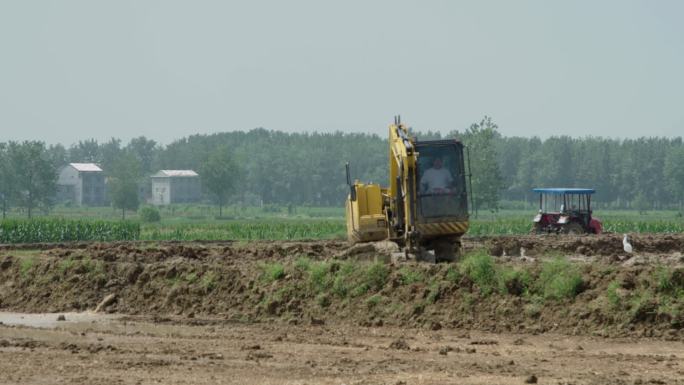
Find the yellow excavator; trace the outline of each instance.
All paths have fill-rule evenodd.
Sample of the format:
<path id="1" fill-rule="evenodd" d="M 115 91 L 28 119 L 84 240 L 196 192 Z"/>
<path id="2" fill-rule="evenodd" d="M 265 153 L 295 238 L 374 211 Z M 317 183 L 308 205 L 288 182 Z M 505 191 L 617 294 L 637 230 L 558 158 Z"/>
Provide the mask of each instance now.
<path id="1" fill-rule="evenodd" d="M 346 216 L 348 240 L 353 243 L 389 240 L 398 244 L 406 258 L 438 262 L 454 262 L 460 254 L 462 236 L 467 232 L 469 225 L 468 196 L 472 196 L 466 186 L 466 179 L 470 182 L 469 161 L 467 171 L 463 144 L 457 140 L 442 140 L 418 141 L 410 135 L 408 129 L 397 116 L 389 127 L 389 186 L 385 188 L 377 184 L 364 184 L 357 180 L 352 183 L 349 164 L 346 165 L 347 183 L 350 189 L 346 204 Z"/>

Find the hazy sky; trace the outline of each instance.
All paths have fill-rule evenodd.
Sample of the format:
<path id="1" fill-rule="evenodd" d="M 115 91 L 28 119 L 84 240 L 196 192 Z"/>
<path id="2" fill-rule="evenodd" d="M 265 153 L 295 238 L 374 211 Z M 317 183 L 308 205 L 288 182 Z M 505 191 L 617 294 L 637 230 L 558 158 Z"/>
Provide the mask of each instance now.
<path id="1" fill-rule="evenodd" d="M 0 0 L 0 140 L 34 139 L 71 144 L 79 139 L 146 136 L 165 143 L 189 134 L 251 129 L 257 127 L 290 131 L 366 131 L 386 136 L 386 127 L 396 113 L 417 130 L 463 129 L 486 114 L 493 117 L 504 135 L 597 135 L 614 137 L 675 136 L 684 135 L 684 1 L 547 1 L 376 1 L 227 1 L 66 0 L 56 1 Z"/>

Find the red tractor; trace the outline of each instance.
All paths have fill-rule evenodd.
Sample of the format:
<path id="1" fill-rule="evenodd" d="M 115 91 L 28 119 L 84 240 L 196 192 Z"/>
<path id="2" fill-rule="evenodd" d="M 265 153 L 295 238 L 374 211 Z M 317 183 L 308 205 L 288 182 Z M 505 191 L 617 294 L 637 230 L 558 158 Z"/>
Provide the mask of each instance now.
<path id="1" fill-rule="evenodd" d="M 595 189 L 574 188 L 535 188 L 533 191 L 540 194 L 539 199 L 539 212 L 534 218 L 533 232 L 538 233 L 592 234 L 600 234 L 602 231 L 602 225 L 599 219 L 592 217 L 591 202 L 591 195 L 595 193 Z"/>

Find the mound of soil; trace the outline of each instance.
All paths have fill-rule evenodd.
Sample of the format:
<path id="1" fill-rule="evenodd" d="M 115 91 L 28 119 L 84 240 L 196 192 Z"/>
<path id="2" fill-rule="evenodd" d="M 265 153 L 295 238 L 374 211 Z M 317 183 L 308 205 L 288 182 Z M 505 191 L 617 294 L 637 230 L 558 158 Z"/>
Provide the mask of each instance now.
<path id="1" fill-rule="evenodd" d="M 340 322 L 369 326 L 392 325 L 430 328 L 455 327 L 501 332 L 505 331 L 538 333 L 552 331 L 570 334 L 596 334 L 608 336 L 650 336 L 684 340 L 684 309 L 681 298 L 666 304 L 653 292 L 668 289 L 659 279 L 660 264 L 628 264 L 616 259 L 604 258 L 592 263 L 575 262 L 582 275 L 582 288 L 573 299 L 547 300 L 527 295 L 522 276 L 508 280 L 503 288 L 485 294 L 469 276 L 456 275 L 454 265 L 445 264 L 389 263 L 370 271 L 379 277 L 370 276 L 367 287 L 341 289 L 337 282 L 353 255 L 342 241 L 270 242 L 224 244 L 174 243 L 145 244 L 131 243 L 69 245 L 32 252 L 10 250 L 0 251 L 0 309 L 27 312 L 52 312 L 94 310 L 130 314 L 209 316 L 252 322 L 273 321 L 319 325 Z M 621 238 L 610 235 L 601 237 L 506 237 L 467 240 L 466 248 L 488 247 L 493 255 L 539 255 L 544 252 L 579 254 L 619 255 L 615 240 L 621 249 Z M 682 238 L 673 236 L 641 236 L 634 239 L 635 250 L 681 252 Z M 515 270 L 525 270 L 533 277 L 540 276 L 541 258 L 500 258 L 496 262 Z M 668 254 L 663 259 L 671 262 L 667 284 L 684 287 L 684 274 L 680 260 Z M 364 258 L 356 264 L 378 265 Z M 406 269 L 413 271 L 409 280 Z"/>
<path id="2" fill-rule="evenodd" d="M 519 256 L 523 254 L 527 256 L 542 254 L 556 253 L 568 255 L 579 255 L 591 257 L 612 257 L 621 256 L 626 254 L 623 248 L 623 236 L 618 234 L 603 234 L 599 236 L 593 235 L 544 235 L 508 236 L 465 238 L 465 248 L 485 247 L 493 256 Z M 664 253 L 684 253 L 684 234 L 637 234 L 630 237 L 633 248 L 633 254 Z"/>

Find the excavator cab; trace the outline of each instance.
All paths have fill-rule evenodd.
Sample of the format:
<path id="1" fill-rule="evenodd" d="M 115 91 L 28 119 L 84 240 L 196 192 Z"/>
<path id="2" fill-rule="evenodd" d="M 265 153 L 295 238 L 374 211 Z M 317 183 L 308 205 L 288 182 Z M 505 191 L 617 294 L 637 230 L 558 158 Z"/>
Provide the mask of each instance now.
<path id="1" fill-rule="evenodd" d="M 454 140 L 439 140 L 437 141 L 419 141 L 415 143 L 417 155 L 416 160 L 417 177 L 415 229 L 418 235 L 416 245 L 421 250 L 433 250 L 436 261 L 453 261 L 460 252 L 460 238 L 467 231 L 469 218 L 468 207 L 468 197 L 466 185 L 466 169 L 464 159 L 464 147 L 461 142 Z"/>
<path id="2" fill-rule="evenodd" d="M 427 223 L 440 222 L 446 218 L 456 220 L 467 220 L 468 216 L 466 181 L 466 172 L 463 159 L 463 146 L 460 142 L 452 140 L 417 142 L 416 147 L 419 155 L 417 159 L 418 189 L 417 188 L 418 221 Z"/>

